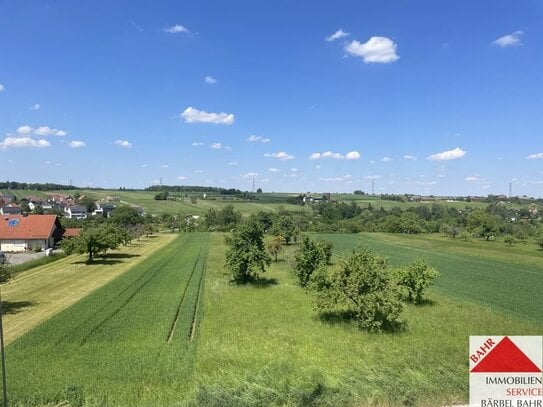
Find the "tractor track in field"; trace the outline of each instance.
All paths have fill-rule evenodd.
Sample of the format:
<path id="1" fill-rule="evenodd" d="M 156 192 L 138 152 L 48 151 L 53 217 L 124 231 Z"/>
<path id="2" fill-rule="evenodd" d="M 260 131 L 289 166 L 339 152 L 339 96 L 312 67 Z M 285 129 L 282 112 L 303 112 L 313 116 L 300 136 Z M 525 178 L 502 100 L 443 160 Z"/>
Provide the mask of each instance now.
<path id="1" fill-rule="evenodd" d="M 196 329 L 198 313 L 200 304 L 200 299 L 202 294 L 204 277 L 207 269 L 207 255 L 203 262 L 202 270 L 198 287 L 198 295 L 194 306 L 192 319 L 190 331 L 188 338 L 189 341 L 192 341 L 194 337 Z"/>
<path id="2" fill-rule="evenodd" d="M 63 342 L 75 332 L 79 331 L 84 326 L 94 317 L 100 314 L 112 304 L 121 296 L 125 293 L 130 290 L 142 280 L 146 277 L 148 277 L 139 287 L 120 308 L 100 322 L 91 332 L 82 339 L 81 344 L 82 346 L 91 334 L 95 332 L 101 326 L 115 314 L 118 313 L 121 308 L 125 306 L 127 302 L 145 286 L 151 279 L 155 277 L 157 273 L 169 263 L 178 253 L 175 252 L 169 256 L 165 260 L 164 258 L 150 266 L 152 267 L 156 264 L 158 266 L 149 278 L 146 271 L 126 287 L 119 292 L 115 297 L 108 301 L 101 307 L 90 315 L 82 322 L 68 333 L 58 340 L 54 345 L 57 345 Z"/>
<path id="3" fill-rule="evenodd" d="M 167 337 L 167 342 L 171 342 L 176 328 L 179 317 L 180 312 L 182 307 L 189 287 L 193 277 L 198 264 L 201 259 L 202 250 L 203 246 L 201 246 L 198 255 L 195 262 L 188 280 L 186 284 L 175 314 L 170 330 Z"/>

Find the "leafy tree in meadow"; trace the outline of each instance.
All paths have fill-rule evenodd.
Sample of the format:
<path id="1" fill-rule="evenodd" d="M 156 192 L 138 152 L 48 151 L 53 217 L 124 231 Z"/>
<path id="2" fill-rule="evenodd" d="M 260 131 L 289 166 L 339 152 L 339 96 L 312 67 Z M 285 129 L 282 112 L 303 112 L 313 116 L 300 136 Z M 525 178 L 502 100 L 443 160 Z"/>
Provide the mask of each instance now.
<path id="1" fill-rule="evenodd" d="M 80 236 L 63 240 L 61 246 L 66 254 L 87 254 L 88 258 L 87 262 L 91 263 L 96 255 L 101 254 L 106 254 L 107 250 L 117 249 L 122 244 L 127 242 L 128 238 L 126 232 L 112 225 L 106 225 L 97 227 L 93 226 L 85 228 L 81 230 Z"/>
<path id="2" fill-rule="evenodd" d="M 433 268 L 429 266 L 424 258 L 420 258 L 407 265 L 398 268 L 394 270 L 395 277 L 399 285 L 407 290 L 409 301 L 419 304 L 423 301 L 424 293 L 427 287 L 433 284 L 439 275 L 439 272 Z"/>
<path id="3" fill-rule="evenodd" d="M 281 236 L 274 236 L 273 239 L 266 244 L 266 247 L 271 256 L 273 256 L 276 263 L 278 260 L 278 254 L 281 252 L 282 248 L 283 240 Z"/>
<path id="4" fill-rule="evenodd" d="M 329 241 L 323 240 L 319 240 L 317 244 L 321 249 L 324 255 L 324 261 L 326 265 L 332 264 L 331 263 L 331 259 L 333 252 L 333 244 Z"/>
<path id="5" fill-rule="evenodd" d="M 401 292 L 388 266 L 387 258 L 366 248 L 360 248 L 353 251 L 351 255 L 330 272 L 322 268 L 318 269 L 314 277 L 312 286 L 315 296 L 317 310 L 345 315 L 356 320 L 360 328 L 373 331 L 394 330 L 400 327 L 403 322 L 401 318 L 403 307 Z"/>
<path id="6" fill-rule="evenodd" d="M 497 225 L 495 217 L 490 214 L 485 212 L 481 210 L 476 210 L 469 214 L 467 222 L 468 229 L 477 236 L 485 238 L 488 241 L 492 237 L 496 235 L 497 231 Z"/>
<path id="7" fill-rule="evenodd" d="M 112 211 L 109 220 L 112 223 L 117 226 L 126 228 L 132 226 L 144 224 L 145 220 L 139 213 L 138 210 L 132 207 L 125 205 L 116 208 Z"/>
<path id="8" fill-rule="evenodd" d="M 508 235 L 504 237 L 504 242 L 509 246 L 511 246 L 516 243 L 516 240 L 514 236 L 512 235 Z"/>
<path id="9" fill-rule="evenodd" d="M 3 262 L 5 263 L 0 263 L 0 284 L 3 284 L 7 282 L 13 278 L 13 273 L 9 266 L 9 262 Z"/>
<path id="10" fill-rule="evenodd" d="M 263 231 L 258 223 L 254 220 L 250 220 L 245 223 L 238 225 L 231 235 L 226 237 L 226 243 L 228 247 L 226 255 L 226 267 L 230 272 L 232 281 L 239 284 L 244 284 L 258 278 L 259 273 L 265 272 L 266 267 L 270 265 L 271 259 L 265 248 Z"/>
<path id="11" fill-rule="evenodd" d="M 295 225 L 290 216 L 286 215 L 279 217 L 274 225 L 273 229 L 275 234 L 282 236 L 288 246 L 291 241 L 295 239 L 298 235 L 298 231 Z"/>
<path id="12" fill-rule="evenodd" d="M 312 276 L 316 269 L 322 265 L 326 264 L 326 255 L 319 243 L 307 236 L 304 236 L 295 257 L 295 272 L 299 282 L 302 287 L 306 287 L 309 285 Z"/>

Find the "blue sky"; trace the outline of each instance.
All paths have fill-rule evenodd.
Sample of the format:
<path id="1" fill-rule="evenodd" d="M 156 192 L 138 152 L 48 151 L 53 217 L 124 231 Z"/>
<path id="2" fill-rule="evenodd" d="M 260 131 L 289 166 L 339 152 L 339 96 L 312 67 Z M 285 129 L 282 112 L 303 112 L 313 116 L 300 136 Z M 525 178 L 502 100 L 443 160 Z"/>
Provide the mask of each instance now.
<path id="1" fill-rule="evenodd" d="M 539 1 L 378 1 L 297 2 L 287 1 L 180 2 L 176 1 L 24 1 L 0 1 L 0 180 L 69 183 L 105 187 L 145 187 L 162 179 L 164 184 L 208 185 L 251 189 L 253 176 L 264 191 L 369 191 L 374 178 L 376 193 L 415 193 L 445 195 L 507 193 L 511 181 L 514 193 L 543 197 L 543 3 Z"/>

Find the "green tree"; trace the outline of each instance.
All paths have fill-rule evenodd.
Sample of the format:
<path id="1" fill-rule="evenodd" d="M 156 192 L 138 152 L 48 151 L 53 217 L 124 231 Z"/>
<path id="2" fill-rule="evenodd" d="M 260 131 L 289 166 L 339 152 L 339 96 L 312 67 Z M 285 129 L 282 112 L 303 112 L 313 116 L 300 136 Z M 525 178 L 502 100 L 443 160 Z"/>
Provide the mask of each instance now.
<path id="1" fill-rule="evenodd" d="M 0 284 L 3 284 L 7 282 L 12 279 L 14 275 L 10 267 L 9 268 L 9 264 L 7 261 L 3 263 L 0 263 Z"/>
<path id="2" fill-rule="evenodd" d="M 295 257 L 295 272 L 299 282 L 302 287 L 306 287 L 309 285 L 312 276 L 319 266 L 326 264 L 326 256 L 322 248 L 319 243 L 307 236 L 304 236 Z"/>
<path id="3" fill-rule="evenodd" d="M 504 238 L 504 242 L 509 246 L 511 247 L 512 245 L 516 243 L 516 240 L 514 236 L 512 235 L 506 235 Z"/>
<path id="4" fill-rule="evenodd" d="M 265 272 L 266 266 L 270 266 L 271 260 L 266 251 L 263 236 L 263 232 L 259 224 L 253 220 L 249 220 L 248 222 L 238 225 L 231 235 L 226 237 L 226 244 L 229 246 L 226 255 L 226 267 L 230 272 L 232 281 L 239 284 L 243 284 L 257 278 L 259 273 Z"/>
<path id="5" fill-rule="evenodd" d="M 360 248 L 353 251 L 351 255 L 345 260 L 340 261 L 339 265 L 328 274 L 324 269 L 319 269 L 314 279 L 315 300 L 317 310 L 342 314 L 355 319 L 361 329 L 366 329 L 375 331 L 386 330 L 393 330 L 399 328 L 403 322 L 401 318 L 403 307 L 401 292 L 388 266 L 387 258 L 366 248 Z"/>
<path id="6" fill-rule="evenodd" d="M 85 197 L 82 198 L 78 200 L 78 203 L 83 206 L 85 206 L 88 212 L 93 212 L 96 208 L 96 202 L 94 199 L 85 196 Z"/>
<path id="7" fill-rule="evenodd" d="M 278 235 L 282 236 L 288 246 L 292 240 L 296 238 L 298 232 L 296 227 L 290 216 L 285 215 L 280 217 L 279 217 L 274 225 L 274 233 Z"/>
<path id="8" fill-rule="evenodd" d="M 424 258 L 420 258 L 407 265 L 396 269 L 394 271 L 395 276 L 399 285 L 403 287 L 407 290 L 409 300 L 419 305 L 423 300 L 424 292 L 426 288 L 433 284 L 439 275 L 438 271 L 428 265 Z"/>
<path id="9" fill-rule="evenodd" d="M 112 225 L 104 225 L 106 226 L 93 227 L 93 226 L 82 229 L 80 236 L 63 240 L 61 246 L 66 254 L 87 254 L 88 258 L 87 262 L 91 263 L 96 255 L 101 254 L 106 254 L 107 250 L 115 249 L 120 245 L 127 242 L 128 238 L 124 231 Z"/>
<path id="10" fill-rule="evenodd" d="M 467 222 L 468 230 L 477 236 L 485 238 L 487 241 L 497 233 L 497 225 L 496 220 L 494 216 L 479 209 L 469 214 Z"/>
<path id="11" fill-rule="evenodd" d="M 266 247 L 271 256 L 273 256 L 276 263 L 278 260 L 278 255 L 282 250 L 283 245 L 282 247 L 283 240 L 281 236 L 274 236 L 273 239 L 266 244 Z"/>
<path id="12" fill-rule="evenodd" d="M 325 264 L 327 265 L 331 264 L 331 259 L 333 252 L 333 245 L 331 242 L 324 240 L 320 240 L 319 239 L 318 244 L 322 251 L 323 251 Z"/>
<path id="13" fill-rule="evenodd" d="M 543 236 L 541 236 L 536 239 L 537 246 L 538 245 L 542 251 L 543 249 Z"/>
<path id="14" fill-rule="evenodd" d="M 111 213 L 110 222 L 122 228 L 127 228 L 132 226 L 144 224 L 145 220 L 139 213 L 135 208 L 125 205 L 115 208 Z"/>

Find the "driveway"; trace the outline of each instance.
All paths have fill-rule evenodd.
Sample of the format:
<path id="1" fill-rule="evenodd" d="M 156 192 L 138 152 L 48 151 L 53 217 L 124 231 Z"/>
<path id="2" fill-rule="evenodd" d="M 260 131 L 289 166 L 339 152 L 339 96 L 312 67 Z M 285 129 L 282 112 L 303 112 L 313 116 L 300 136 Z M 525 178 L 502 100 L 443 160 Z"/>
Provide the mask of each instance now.
<path id="1" fill-rule="evenodd" d="M 7 258 L 9 263 L 12 265 L 16 265 L 45 256 L 45 252 L 43 250 L 42 252 L 38 252 L 12 253 L 6 253 Z"/>

